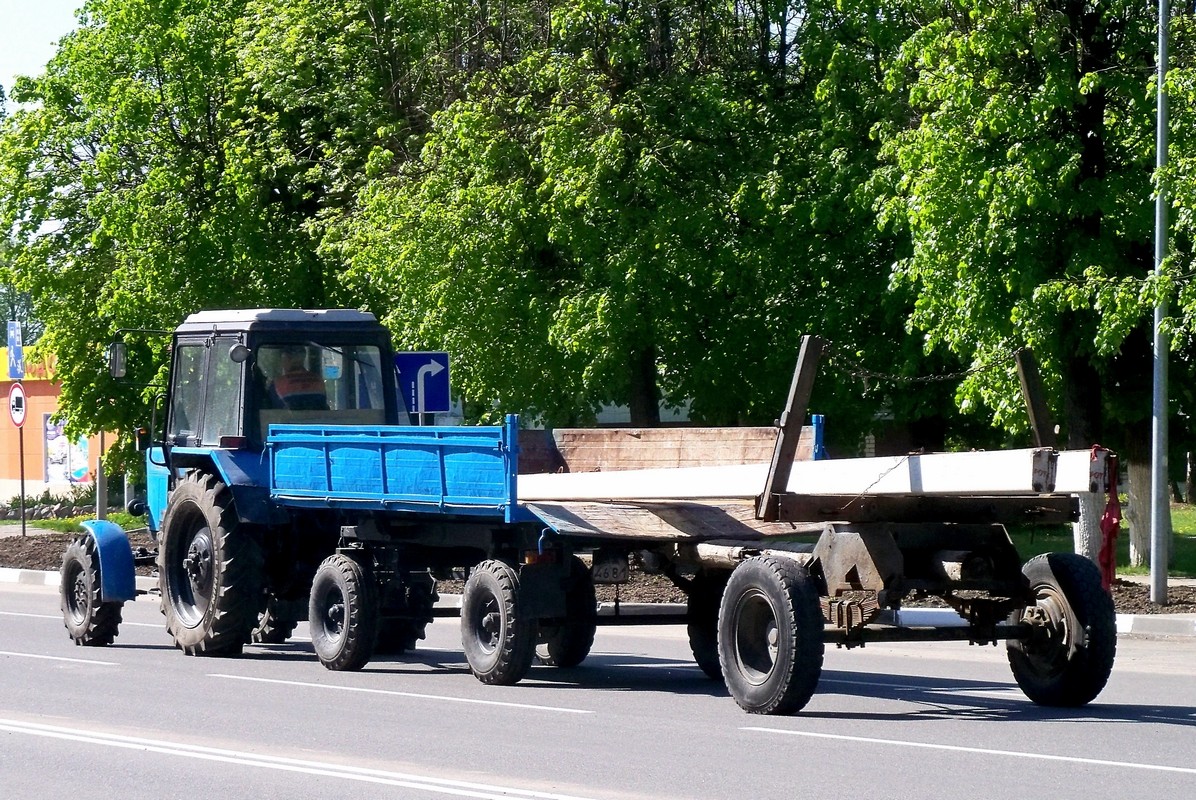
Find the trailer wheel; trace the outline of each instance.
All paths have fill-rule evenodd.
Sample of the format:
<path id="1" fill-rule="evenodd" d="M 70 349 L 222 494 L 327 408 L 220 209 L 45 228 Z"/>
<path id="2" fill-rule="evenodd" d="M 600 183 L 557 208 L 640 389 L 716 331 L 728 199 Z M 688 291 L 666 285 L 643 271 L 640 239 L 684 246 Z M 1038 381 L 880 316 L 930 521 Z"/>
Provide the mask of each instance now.
<path id="1" fill-rule="evenodd" d="M 718 648 L 718 619 L 720 602 L 730 576 L 730 572 L 701 570 L 695 575 L 687 595 L 687 628 L 690 647 L 696 663 L 705 674 L 713 680 L 722 681 L 723 677 Z"/>
<path id="2" fill-rule="evenodd" d="M 597 604 L 594 585 L 590 570 L 581 559 L 572 555 L 565 596 L 566 618 L 562 621 L 540 622 L 536 652 L 536 659 L 544 665 L 565 668 L 579 666 L 589 654 L 595 640 L 597 617 Z"/>
<path id="3" fill-rule="evenodd" d="M 1116 648 L 1116 617 L 1112 598 L 1102 589 L 1100 572 L 1091 560 L 1073 553 L 1049 553 L 1037 557 L 1024 564 L 1023 571 L 1038 601 L 1021 619 L 1031 625 L 1030 638 L 1008 641 L 1008 657 L 1016 682 L 1030 700 L 1040 705 L 1077 708 L 1091 702 L 1103 689 L 1112 670 Z"/>
<path id="4" fill-rule="evenodd" d="M 255 644 L 284 644 L 293 633 L 298 623 L 293 614 L 284 613 L 284 608 L 287 604 L 281 601 L 272 593 L 268 593 L 265 608 L 259 612 L 257 623 L 251 634 L 251 642 Z"/>
<path id="5" fill-rule="evenodd" d="M 95 540 L 90 536 L 82 536 L 73 540 L 66 549 L 60 573 L 60 605 L 66 629 L 77 646 L 106 646 L 112 644 L 117 635 L 122 618 L 123 602 L 101 602 L 101 575 Z"/>
<path id="6" fill-rule="evenodd" d="M 342 554 L 334 554 L 323 561 L 317 570 L 312 585 L 309 609 L 309 625 L 313 646 L 320 661 L 328 670 L 349 671 L 362 669 L 373 655 L 378 633 L 378 605 L 373 577 L 368 569 L 358 562 Z"/>
<path id="7" fill-rule="evenodd" d="M 262 552 L 256 539 L 238 523 L 230 492 L 215 476 L 194 472 L 181 479 L 171 496 L 163 520 L 158 558 L 159 584 L 167 629 L 178 647 L 190 655 L 226 656 L 239 655 L 257 623 L 262 586 Z"/>
<path id="8" fill-rule="evenodd" d="M 808 702 L 818 683 L 823 661 L 823 620 L 816 588 L 804 567 L 789 559 L 759 556 L 740 563 L 731 574 L 720 606 L 718 636 L 720 660 L 727 687 L 739 706 L 752 713 L 785 714 L 797 712 Z"/>
<path id="9" fill-rule="evenodd" d="M 472 571 L 464 587 L 461 618 L 463 648 L 472 673 L 485 684 L 512 685 L 522 679 L 530 667 L 536 646 L 536 623 L 523 616 L 519 601 L 519 580 L 515 570 L 503 562 L 490 560 L 478 564 Z"/>

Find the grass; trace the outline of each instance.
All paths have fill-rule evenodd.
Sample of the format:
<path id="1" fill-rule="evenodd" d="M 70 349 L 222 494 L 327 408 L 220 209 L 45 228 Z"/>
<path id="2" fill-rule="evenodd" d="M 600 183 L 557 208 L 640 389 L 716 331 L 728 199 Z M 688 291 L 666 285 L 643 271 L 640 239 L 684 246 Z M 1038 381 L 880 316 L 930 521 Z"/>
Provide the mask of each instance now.
<path id="1" fill-rule="evenodd" d="M 73 533 L 82 530 L 81 524 L 88 520 L 94 519 L 94 515 L 68 518 L 36 520 L 26 520 L 26 526 L 46 530 L 51 530 L 64 533 Z M 146 519 L 143 515 L 135 517 L 123 512 L 113 511 L 108 514 L 108 520 L 117 524 L 127 531 L 146 527 Z M 8 520 L 0 522 L 0 525 L 20 525 L 20 520 Z"/>
<path id="2" fill-rule="evenodd" d="M 1171 577 L 1189 578 L 1196 577 L 1196 506 L 1183 504 L 1172 504 L 1171 509 L 1173 533 L 1172 548 L 1168 573 Z M 1074 547 L 1071 526 L 1044 526 L 1040 527 L 1010 528 L 1010 535 L 1023 561 L 1047 552 L 1073 551 Z M 1129 567 L 1129 526 L 1123 521 L 1117 540 L 1117 557 L 1118 573 L 1125 575 L 1149 575 L 1149 566 Z"/>

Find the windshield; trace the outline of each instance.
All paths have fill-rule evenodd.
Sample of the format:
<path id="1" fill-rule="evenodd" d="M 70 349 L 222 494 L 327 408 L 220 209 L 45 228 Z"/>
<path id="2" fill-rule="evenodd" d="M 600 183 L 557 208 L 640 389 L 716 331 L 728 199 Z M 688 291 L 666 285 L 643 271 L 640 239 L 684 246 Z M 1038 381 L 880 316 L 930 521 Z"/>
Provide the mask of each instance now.
<path id="1" fill-rule="evenodd" d="M 331 424 L 384 423 L 385 415 L 380 349 L 372 345 L 332 345 L 305 342 L 261 345 L 255 352 L 254 371 L 259 384 L 258 405 L 262 433 L 267 434 L 269 424 L 295 422 L 321 422 Z"/>

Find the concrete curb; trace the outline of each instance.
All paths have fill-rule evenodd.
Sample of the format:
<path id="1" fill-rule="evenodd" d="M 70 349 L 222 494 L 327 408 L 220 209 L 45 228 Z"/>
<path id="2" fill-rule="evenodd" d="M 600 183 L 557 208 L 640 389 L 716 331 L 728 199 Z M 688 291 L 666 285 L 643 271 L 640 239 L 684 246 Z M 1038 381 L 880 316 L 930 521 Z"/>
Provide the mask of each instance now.
<path id="1" fill-rule="evenodd" d="M 59 587 L 60 573 L 56 571 L 40 571 L 0 567 L 0 583 L 15 583 L 25 585 Z M 157 578 L 139 576 L 135 578 L 137 590 L 142 591 L 148 591 L 157 587 Z"/>
<path id="2" fill-rule="evenodd" d="M 1118 614 L 1116 621 L 1118 635 L 1168 637 L 1196 637 L 1196 614 Z M 900 612 L 900 624 L 911 627 L 950 627 L 963 626 L 966 622 L 950 609 L 907 609 Z M 11 583 L 58 588 L 60 574 L 56 571 L 39 571 L 0 567 L 0 583 Z M 626 616 L 680 615 L 686 612 L 686 605 L 675 603 L 619 603 L 619 615 Z M 156 590 L 158 585 L 157 578 L 137 576 L 136 587 L 141 593 Z M 461 608 L 461 596 L 457 594 L 441 595 L 437 608 Z M 599 603 L 598 613 L 600 617 L 614 616 L 614 603 Z"/>

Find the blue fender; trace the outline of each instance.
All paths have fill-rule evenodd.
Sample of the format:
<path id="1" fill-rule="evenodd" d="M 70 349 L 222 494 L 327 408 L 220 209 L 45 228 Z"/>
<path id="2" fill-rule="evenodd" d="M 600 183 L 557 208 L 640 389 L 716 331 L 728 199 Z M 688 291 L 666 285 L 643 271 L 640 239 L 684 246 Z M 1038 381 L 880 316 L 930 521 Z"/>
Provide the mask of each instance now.
<path id="1" fill-rule="evenodd" d="M 121 602 L 133 599 L 136 595 L 136 586 L 133 551 L 128 538 L 121 526 L 107 520 L 89 520 L 82 523 L 83 527 L 96 543 L 101 581 L 101 602 Z"/>

